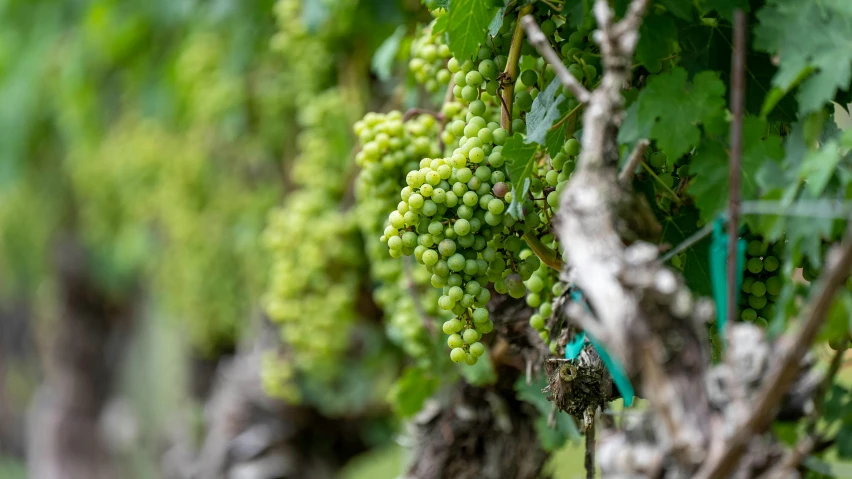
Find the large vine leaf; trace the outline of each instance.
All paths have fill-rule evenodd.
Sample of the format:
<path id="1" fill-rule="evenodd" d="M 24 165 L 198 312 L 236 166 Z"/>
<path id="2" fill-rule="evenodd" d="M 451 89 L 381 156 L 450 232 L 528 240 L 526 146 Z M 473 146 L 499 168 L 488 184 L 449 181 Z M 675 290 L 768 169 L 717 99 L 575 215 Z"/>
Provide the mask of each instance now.
<path id="1" fill-rule="evenodd" d="M 508 211 L 513 217 L 518 218 L 522 217 L 522 213 L 521 209 L 522 199 L 528 190 L 531 176 L 536 165 L 535 156 L 538 150 L 538 145 L 534 143 L 526 143 L 523 135 L 519 133 L 515 133 L 504 145 L 501 154 L 505 161 L 507 172 L 513 186 L 512 193 L 512 200 L 509 206 Z"/>
<path id="2" fill-rule="evenodd" d="M 636 47 L 635 57 L 637 61 L 647 67 L 659 62 L 664 58 L 669 56 L 669 43 L 677 38 L 677 32 L 674 20 L 669 15 L 655 14 L 647 16 L 643 21 L 640 27 L 640 34 L 639 41 Z"/>
<path id="3" fill-rule="evenodd" d="M 567 104 L 565 96 L 560 91 L 561 81 L 556 77 L 536 98 L 533 102 L 530 112 L 526 115 L 527 127 L 527 134 L 525 142 L 530 143 L 534 142 L 542 145 L 546 145 L 546 138 L 549 131 L 553 124 L 560 119 L 563 115 L 567 113 Z"/>
<path id="4" fill-rule="evenodd" d="M 852 2 L 845 0 L 802 1 L 798 0 L 771 0 L 756 14 L 760 22 L 755 31 L 755 48 L 777 55 L 780 62 L 779 70 L 773 79 L 773 84 L 785 91 L 793 86 L 800 74 L 810 68 L 815 68 L 814 72 L 800 84 L 798 92 L 799 112 L 803 114 L 821 109 L 825 103 L 833 99 L 838 90 L 847 90 L 852 79 Z"/>
<path id="5" fill-rule="evenodd" d="M 477 52 L 480 44 L 484 39 L 489 26 L 499 8 L 492 0 L 451 0 L 448 16 L 448 41 L 450 50 L 455 57 L 461 59 L 467 59 L 473 57 Z"/>
<path id="6" fill-rule="evenodd" d="M 689 192 L 694 198 L 704 220 L 708 221 L 725 208 L 729 194 L 729 156 L 725 145 L 713 140 L 707 140 L 699 148 L 690 163 L 690 172 L 695 178 L 689 188 Z M 744 120 L 743 131 L 744 142 L 741 163 L 741 198 L 746 199 L 757 199 L 759 188 L 757 175 L 767 162 L 778 163 L 785 156 L 780 137 L 773 135 L 764 136 L 767 121 L 753 117 L 749 117 Z"/>
<path id="7" fill-rule="evenodd" d="M 716 125 L 724 119 L 725 101 L 725 86 L 715 72 L 708 71 L 697 74 L 691 83 L 687 81 L 687 71 L 679 67 L 669 73 L 651 77 L 646 86 L 639 95 L 636 121 L 640 130 L 650 125 L 650 136 L 667 155 L 669 162 L 673 162 L 699 144 L 701 137 L 700 124 Z"/>
<path id="8" fill-rule="evenodd" d="M 412 367 L 405 370 L 401 376 L 391 388 L 388 394 L 388 400 L 395 412 L 401 417 L 408 417 L 417 413 L 423 405 L 424 401 L 436 391 L 439 385 L 439 379 L 431 372 L 422 368 Z"/>

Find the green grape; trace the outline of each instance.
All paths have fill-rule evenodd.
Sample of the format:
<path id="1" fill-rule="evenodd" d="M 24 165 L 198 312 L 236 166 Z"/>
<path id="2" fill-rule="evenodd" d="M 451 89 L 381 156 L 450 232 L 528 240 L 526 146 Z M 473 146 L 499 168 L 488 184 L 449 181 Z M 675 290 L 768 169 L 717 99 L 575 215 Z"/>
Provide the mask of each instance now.
<path id="1" fill-rule="evenodd" d="M 763 269 L 763 261 L 759 258 L 750 258 L 747 263 L 747 267 L 748 271 L 754 274 L 760 273 Z"/>
<path id="2" fill-rule="evenodd" d="M 461 347 L 457 347 L 452 349 L 450 353 L 450 357 L 453 362 L 459 363 L 466 360 L 466 353 Z"/>
<path id="3" fill-rule="evenodd" d="M 781 279 L 777 276 L 773 276 L 766 279 L 765 283 L 766 287 L 766 292 L 771 295 L 776 296 L 780 294 L 782 287 Z"/>
<path id="4" fill-rule="evenodd" d="M 473 357 L 477 358 L 482 356 L 485 352 L 485 347 L 479 342 L 473 342 L 469 347 L 470 353 Z"/>
<path id="5" fill-rule="evenodd" d="M 757 313 L 754 309 L 748 308 L 741 312 L 741 318 L 743 321 L 750 322 L 754 322 L 757 318 L 758 317 Z"/>
<path id="6" fill-rule="evenodd" d="M 767 304 L 767 300 L 766 296 L 760 296 L 750 295 L 748 299 L 748 303 L 750 307 L 756 310 L 761 309 Z"/>
<path id="7" fill-rule="evenodd" d="M 526 70 L 521 73 L 519 78 L 521 82 L 526 86 L 531 87 L 536 85 L 538 80 L 538 75 L 536 71 L 532 70 Z"/>
<path id="8" fill-rule="evenodd" d="M 747 251 L 750 256 L 762 256 L 766 253 L 767 247 L 762 241 L 756 240 L 748 242 Z"/>
<path id="9" fill-rule="evenodd" d="M 663 168 L 666 164 L 667 157 L 665 153 L 661 151 L 659 151 L 651 154 L 649 162 L 653 168 L 659 169 Z"/>
<path id="10" fill-rule="evenodd" d="M 767 290 L 766 286 L 762 281 L 757 281 L 752 284 L 751 290 L 751 294 L 755 296 L 764 296 Z"/>
<path id="11" fill-rule="evenodd" d="M 767 256 L 764 260 L 763 265 L 765 270 L 769 272 L 773 272 L 777 270 L 780 264 L 778 258 L 774 256 Z"/>

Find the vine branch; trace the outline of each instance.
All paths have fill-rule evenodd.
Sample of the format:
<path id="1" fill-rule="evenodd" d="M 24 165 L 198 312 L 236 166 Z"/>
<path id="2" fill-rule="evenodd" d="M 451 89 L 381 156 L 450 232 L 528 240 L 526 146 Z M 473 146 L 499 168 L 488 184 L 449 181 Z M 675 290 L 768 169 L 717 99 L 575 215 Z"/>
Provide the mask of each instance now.
<path id="1" fill-rule="evenodd" d="M 512 39 L 505 69 L 501 76 L 502 94 L 501 99 L 503 106 L 501 117 L 501 127 L 505 129 L 511 136 L 512 132 L 512 117 L 514 94 L 514 87 L 518 74 L 518 64 L 523 40 L 522 19 L 527 16 L 532 12 L 532 5 L 527 5 L 520 8 L 518 15 L 518 20 L 513 33 Z"/>
<path id="2" fill-rule="evenodd" d="M 633 178 L 636 169 L 640 162 L 641 162 L 650 143 L 647 139 L 640 139 L 637 143 L 633 151 L 619 174 L 618 180 L 622 187 L 628 187 Z"/>

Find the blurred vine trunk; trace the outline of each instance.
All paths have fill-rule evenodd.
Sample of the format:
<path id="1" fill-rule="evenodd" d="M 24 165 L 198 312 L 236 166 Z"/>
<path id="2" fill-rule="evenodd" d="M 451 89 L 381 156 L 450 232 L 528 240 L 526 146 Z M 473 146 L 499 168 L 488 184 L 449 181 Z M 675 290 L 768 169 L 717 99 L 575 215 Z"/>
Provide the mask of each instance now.
<path id="1" fill-rule="evenodd" d="M 29 477 L 41 479 L 111 479 L 117 476 L 101 422 L 102 413 L 113 388 L 134 314 L 132 298 L 108 293 L 95 277 L 82 248 L 73 237 L 65 237 L 58 242 L 53 264 L 57 274 L 57 315 L 48 348 L 42 355 L 45 359 L 44 381 L 37 391 L 29 412 L 28 425 L 28 461 Z"/>
<path id="2" fill-rule="evenodd" d="M 505 478 L 536 479 L 548 477 L 542 470 L 550 454 L 542 447 L 535 423 L 540 416 L 532 405 L 518 399 L 514 385 L 524 374 L 541 373 L 540 368 L 528 369 L 528 365 L 541 364 L 543 343 L 527 324 L 532 311 L 523 301 L 496 295 L 487 308 L 500 338 L 491 347 L 497 382 L 489 387 L 476 387 L 459 380 L 444 402 L 429 401 L 415 419 L 414 450 L 407 477 L 411 479 L 449 478 L 458 479 L 501 479 Z"/>
<path id="3" fill-rule="evenodd" d="M 261 385 L 261 368 L 263 352 L 275 346 L 276 329 L 264 321 L 259 331 L 252 331 L 250 338 L 233 357 L 221 361 L 205 411 L 206 433 L 200 450 L 190 466 L 174 462 L 164 464 L 165 475 L 167 479 L 314 479 L 329 479 L 337 477 L 340 470 L 350 459 L 367 450 L 369 446 L 362 439 L 362 431 L 371 418 L 369 412 L 342 418 L 330 418 L 323 415 L 315 408 L 287 403 L 272 398 L 266 394 Z"/>

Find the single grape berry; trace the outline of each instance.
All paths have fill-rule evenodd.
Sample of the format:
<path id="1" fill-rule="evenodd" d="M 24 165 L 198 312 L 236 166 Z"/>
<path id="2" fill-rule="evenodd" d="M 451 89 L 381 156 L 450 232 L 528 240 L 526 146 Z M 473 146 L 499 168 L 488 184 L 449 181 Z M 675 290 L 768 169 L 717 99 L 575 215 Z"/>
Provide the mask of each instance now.
<path id="1" fill-rule="evenodd" d="M 760 273 L 763 269 L 763 261 L 759 258 L 750 258 L 747 264 L 747 268 L 751 273 L 756 274 Z"/>
<path id="2" fill-rule="evenodd" d="M 450 353 L 450 357 L 453 362 L 459 363 L 465 360 L 466 356 L 465 351 L 461 348 L 456 346 Z"/>
<path id="3" fill-rule="evenodd" d="M 757 313 L 754 309 L 748 308 L 744 310 L 743 310 L 741 314 L 741 318 L 743 321 L 750 322 L 754 322 L 757 318 L 758 317 Z"/>
<path id="4" fill-rule="evenodd" d="M 531 70 L 526 70 L 521 73 L 520 78 L 521 81 L 524 85 L 529 87 L 536 86 L 538 78 L 538 75 L 536 71 L 529 69 Z"/>
<path id="5" fill-rule="evenodd" d="M 764 260 L 763 265 L 765 270 L 769 272 L 773 272 L 777 270 L 780 264 L 778 258 L 774 256 L 767 256 Z"/>
<path id="6" fill-rule="evenodd" d="M 476 358 L 481 357 L 485 352 L 485 347 L 479 342 L 475 342 L 470 345 L 469 349 L 472 356 Z"/>

